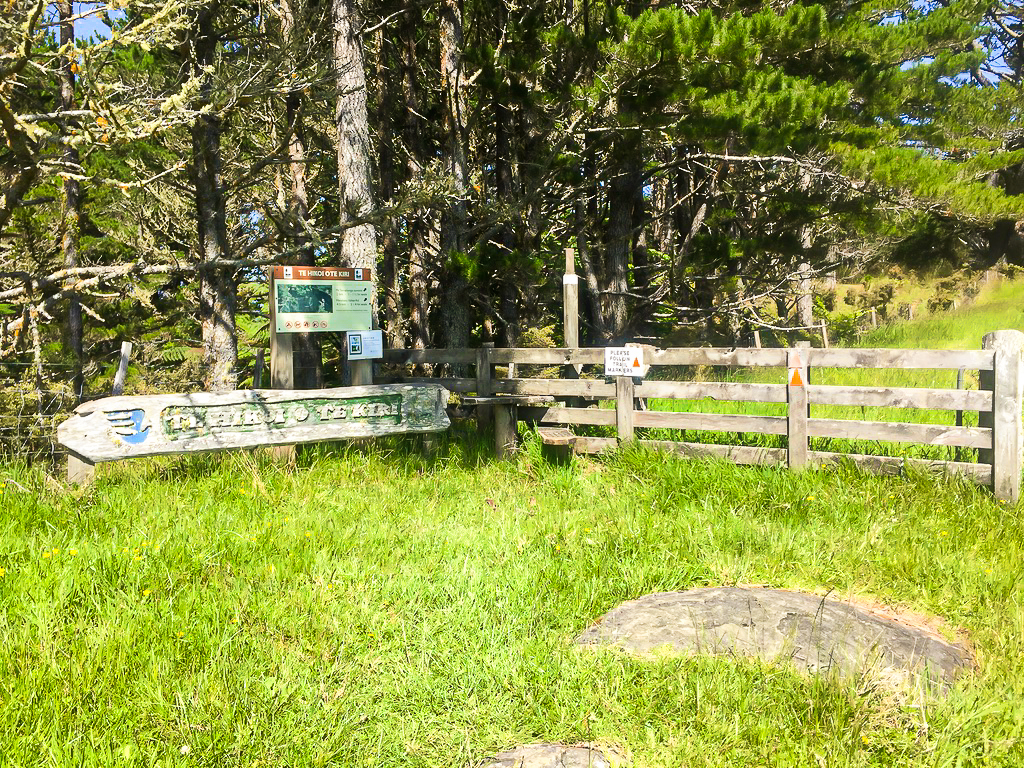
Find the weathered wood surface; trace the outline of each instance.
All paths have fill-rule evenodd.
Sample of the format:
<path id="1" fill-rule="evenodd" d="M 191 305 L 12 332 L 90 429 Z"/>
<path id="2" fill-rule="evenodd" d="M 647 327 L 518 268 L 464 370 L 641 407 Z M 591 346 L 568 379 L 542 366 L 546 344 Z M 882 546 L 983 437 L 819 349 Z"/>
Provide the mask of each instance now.
<path id="1" fill-rule="evenodd" d="M 807 349 L 787 350 L 788 366 L 790 381 L 786 388 L 788 405 L 787 422 L 787 461 L 790 469 L 799 469 L 806 465 L 808 449 L 808 420 L 809 404 L 807 386 L 808 371 L 807 362 Z"/>
<path id="2" fill-rule="evenodd" d="M 675 382 L 647 380 L 641 386 L 636 395 L 649 398 L 684 399 L 695 400 L 704 399 L 746 402 L 786 403 L 786 384 L 771 384 L 724 382 Z"/>
<path id="3" fill-rule="evenodd" d="M 410 432 L 429 432 L 447 430 L 449 423 L 445 410 L 449 393 L 441 386 L 384 385 L 317 390 L 241 390 L 225 393 L 205 393 L 105 398 L 80 405 L 58 429 L 58 441 L 72 452 L 88 461 L 99 462 L 138 457 L 187 452 L 210 451 L 266 445 L 282 445 Z"/>
<path id="4" fill-rule="evenodd" d="M 995 359 L 993 396 L 994 400 L 992 424 L 991 465 L 993 470 L 992 487 L 995 498 L 1015 503 L 1020 497 L 1022 462 L 1024 451 L 1024 428 L 1022 424 L 1022 408 L 1024 397 L 1024 360 L 1024 333 L 1012 329 L 985 334 L 984 341 L 985 349 L 994 351 Z"/>
<path id="5" fill-rule="evenodd" d="M 862 421 L 836 419 L 811 419 L 808 423 L 808 435 L 815 437 L 828 437 L 858 439 L 894 442 L 909 442 L 929 445 L 958 446 L 978 448 L 989 448 L 992 444 L 992 430 L 985 428 L 961 427 L 926 424 Z"/>
<path id="6" fill-rule="evenodd" d="M 883 407 L 986 411 L 991 411 L 993 398 L 991 392 L 959 389 L 859 387 L 814 385 L 807 387 L 811 405 L 824 405 L 866 407 Z"/>
<path id="7" fill-rule="evenodd" d="M 638 427 L 735 432 L 750 432 L 781 435 L 787 434 L 787 420 L 783 417 L 763 417 L 738 414 L 722 414 L 682 412 L 638 411 L 634 415 L 634 424 Z"/>
<path id="8" fill-rule="evenodd" d="M 112 395 L 121 395 L 123 392 L 129 366 L 133 350 L 133 344 L 129 341 L 125 341 L 121 343 L 118 367 L 114 379 L 112 389 Z"/>
<path id="9" fill-rule="evenodd" d="M 643 655 L 662 649 L 679 652 L 758 657 L 768 661 L 792 663 L 811 674 L 837 676 L 900 686 L 925 682 L 947 691 L 956 678 L 975 666 L 972 657 L 965 648 L 947 642 L 932 630 L 904 623 L 845 601 L 815 595 L 775 589 L 740 587 L 707 587 L 678 592 L 652 594 L 620 604 L 577 638 L 578 644 L 612 646 Z"/>
<path id="10" fill-rule="evenodd" d="M 634 382 L 632 378 L 627 376 L 619 376 L 615 378 L 616 396 L 616 431 L 620 441 L 630 441 L 634 439 Z"/>
<path id="11" fill-rule="evenodd" d="M 494 406 L 493 414 L 495 434 L 496 455 L 498 459 L 504 459 L 511 455 L 516 449 L 518 442 L 516 406 L 512 404 Z"/>
<path id="12" fill-rule="evenodd" d="M 990 465 L 964 462 L 928 460 L 897 457 L 815 451 L 809 451 L 809 462 L 816 465 L 833 465 L 849 462 L 861 469 L 883 475 L 902 475 L 908 467 L 938 475 L 952 475 L 961 476 L 983 486 L 991 484 L 992 472 Z"/>
<path id="13" fill-rule="evenodd" d="M 441 363 L 462 364 L 472 364 L 476 362 L 478 351 L 474 348 L 459 348 L 455 349 L 392 349 L 384 350 L 383 357 L 383 362 L 393 364 L 437 364 Z"/>
<path id="14" fill-rule="evenodd" d="M 809 359 L 808 364 L 813 367 L 859 368 L 957 369 L 962 367 L 971 370 L 990 370 L 993 366 L 993 352 L 985 350 L 943 350 L 864 348 L 807 349 Z"/>
<path id="15" fill-rule="evenodd" d="M 554 402 L 553 397 L 544 395 L 498 395 L 485 397 L 477 396 L 461 397 L 461 403 L 470 406 L 476 406 L 487 405 L 496 406 L 509 405 L 540 406 Z"/>
<path id="16" fill-rule="evenodd" d="M 522 419 L 530 422 L 549 424 L 570 424 L 600 426 L 615 426 L 615 410 L 598 408 L 581 408 L 554 406 L 549 408 L 537 407 L 520 408 L 519 412 Z"/>
<path id="17" fill-rule="evenodd" d="M 537 435 L 545 445 L 560 446 L 571 446 L 577 438 L 569 429 L 561 427 L 541 427 L 537 429 Z"/>
<path id="18" fill-rule="evenodd" d="M 543 395 L 563 397 L 579 396 L 611 399 L 615 397 L 615 384 L 607 383 L 602 379 L 555 379 L 523 378 L 521 379 L 495 379 L 492 383 L 493 390 L 498 393 L 522 395 Z"/>
<path id="19" fill-rule="evenodd" d="M 776 465 L 784 464 L 786 460 L 786 449 L 710 444 L 656 440 L 636 440 L 637 445 L 653 448 L 688 458 L 717 458 L 729 460 L 737 464 Z M 614 438 L 606 438 L 577 436 L 574 443 L 575 449 L 579 453 L 594 454 L 614 450 L 618 447 L 618 441 Z"/>
<path id="20" fill-rule="evenodd" d="M 378 378 L 378 383 L 385 384 L 434 385 L 440 385 L 450 392 L 462 394 L 476 392 L 476 378 L 438 377 L 383 376 Z"/>

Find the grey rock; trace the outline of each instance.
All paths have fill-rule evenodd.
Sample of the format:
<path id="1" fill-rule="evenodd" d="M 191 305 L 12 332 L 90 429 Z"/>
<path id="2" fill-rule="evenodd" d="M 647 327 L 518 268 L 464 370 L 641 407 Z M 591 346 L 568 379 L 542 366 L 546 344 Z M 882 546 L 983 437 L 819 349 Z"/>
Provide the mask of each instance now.
<path id="1" fill-rule="evenodd" d="M 535 744 L 522 746 L 499 754 L 489 759 L 482 764 L 481 768 L 616 768 L 622 764 L 611 751 L 607 754 L 596 747 L 589 745 L 571 746 L 555 744 Z"/>
<path id="2" fill-rule="evenodd" d="M 661 649 L 679 652 L 758 657 L 771 661 L 787 659 L 811 674 L 833 674 L 847 678 L 871 678 L 901 686 L 923 682 L 946 690 L 961 671 L 974 665 L 968 650 L 945 641 L 931 631 L 886 618 L 845 602 L 786 590 L 736 587 L 711 587 L 678 592 L 653 594 L 621 604 L 580 635 L 578 644 L 612 646 L 643 655 Z"/>

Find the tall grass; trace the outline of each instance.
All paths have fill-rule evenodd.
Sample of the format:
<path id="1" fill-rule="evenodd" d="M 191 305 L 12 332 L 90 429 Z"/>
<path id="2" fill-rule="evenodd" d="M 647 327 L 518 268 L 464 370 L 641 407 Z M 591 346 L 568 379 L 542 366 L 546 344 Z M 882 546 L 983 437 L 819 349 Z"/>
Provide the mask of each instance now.
<path id="1" fill-rule="evenodd" d="M 397 440 L 357 448 L 308 450 L 293 471 L 256 454 L 146 461 L 103 468 L 97 486 L 79 495 L 55 490 L 41 473 L 16 464 L 0 467 L 0 763 L 12 765 L 309 766 L 462 766 L 520 742 L 593 741 L 621 746 L 635 766 L 1014 766 L 1024 758 L 1024 618 L 1021 583 L 1024 563 L 1021 509 L 1008 509 L 973 487 L 916 476 L 896 481 L 845 471 L 797 474 L 717 463 L 676 461 L 640 450 L 558 466 L 544 463 L 533 441 L 510 463 L 494 463 L 488 447 L 459 434 L 429 462 Z M 893 693 L 869 683 L 807 679 L 787 666 L 719 658 L 637 660 L 617 653 L 577 650 L 572 638 L 618 602 L 655 591 L 740 582 L 864 596 L 943 617 L 973 643 L 981 666 L 944 700 Z"/>

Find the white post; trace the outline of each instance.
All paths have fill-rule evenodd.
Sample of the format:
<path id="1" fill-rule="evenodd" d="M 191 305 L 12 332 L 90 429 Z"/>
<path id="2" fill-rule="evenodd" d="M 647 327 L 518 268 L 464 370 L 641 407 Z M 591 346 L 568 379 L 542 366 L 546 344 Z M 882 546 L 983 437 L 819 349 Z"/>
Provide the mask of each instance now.
<path id="1" fill-rule="evenodd" d="M 983 348 L 994 350 L 994 369 L 990 376 L 983 377 L 982 385 L 993 391 L 993 410 L 989 419 L 979 419 L 979 423 L 988 422 L 993 430 L 993 449 L 981 458 L 990 458 L 992 469 L 992 485 L 995 498 L 1013 503 L 1019 500 L 1021 487 L 1022 455 L 1024 451 L 1024 427 L 1022 423 L 1022 406 L 1024 402 L 1024 333 L 1014 330 L 1003 330 L 986 334 L 983 339 Z"/>
<path id="2" fill-rule="evenodd" d="M 633 418 L 634 404 L 634 382 L 631 376 L 616 376 L 616 425 L 619 442 L 626 442 L 634 439 L 634 422 Z"/>

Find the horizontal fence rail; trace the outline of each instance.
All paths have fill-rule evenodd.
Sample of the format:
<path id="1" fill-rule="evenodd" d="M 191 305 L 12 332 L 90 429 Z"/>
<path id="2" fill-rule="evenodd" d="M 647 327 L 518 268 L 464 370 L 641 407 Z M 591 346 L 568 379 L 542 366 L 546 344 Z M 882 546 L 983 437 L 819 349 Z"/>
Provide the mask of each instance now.
<path id="1" fill-rule="evenodd" d="M 779 448 L 658 440 L 640 442 L 684 456 L 724 458 L 737 463 L 798 466 L 834 464 L 846 460 L 871 471 L 890 474 L 910 467 L 962 475 L 980 484 L 992 486 L 998 497 L 1016 500 L 1020 492 L 1022 440 L 1021 415 L 1023 334 L 1013 330 L 987 334 L 982 350 L 866 349 L 644 348 L 644 364 L 662 372 L 639 383 L 630 378 L 601 378 L 605 348 L 510 348 L 387 350 L 382 361 L 392 366 L 441 366 L 462 376 L 388 375 L 384 379 L 416 383 L 440 383 L 454 393 L 476 396 L 476 402 L 508 407 L 513 425 L 519 420 L 540 424 L 616 428 L 617 437 L 574 436 L 575 451 L 596 454 L 634 438 L 635 428 L 785 436 L 787 447 Z M 686 369 L 701 366 L 786 369 L 797 359 L 808 369 L 926 369 L 979 372 L 980 390 L 934 388 L 818 385 L 806 382 L 784 384 L 686 380 Z M 808 438 L 830 438 L 953 447 L 978 450 L 979 461 L 942 461 L 809 450 Z M 958 415 L 956 426 L 923 423 L 810 417 L 811 406 L 867 407 L 955 411 Z M 708 400 L 785 405 L 786 416 L 770 416 L 645 410 L 646 399 L 686 401 Z M 558 367 L 559 377 L 518 376 L 522 366 Z M 962 412 L 977 412 L 979 426 L 961 426 Z M 616 409 L 593 407 L 600 400 L 615 400 Z M 550 404 L 524 403 L 526 398 L 551 398 Z"/>

